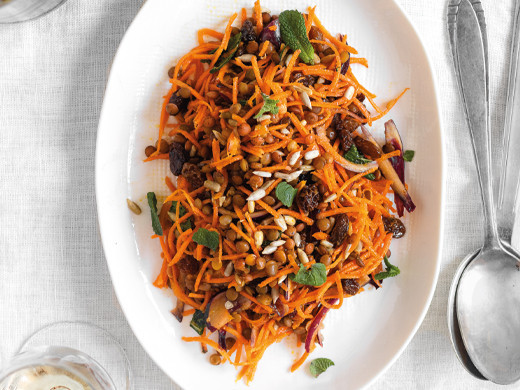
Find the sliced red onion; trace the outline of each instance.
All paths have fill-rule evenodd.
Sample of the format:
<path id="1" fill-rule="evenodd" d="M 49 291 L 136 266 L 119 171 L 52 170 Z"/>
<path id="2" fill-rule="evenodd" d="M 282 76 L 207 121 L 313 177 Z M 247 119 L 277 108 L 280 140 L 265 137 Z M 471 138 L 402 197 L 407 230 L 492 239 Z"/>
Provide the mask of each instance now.
<path id="1" fill-rule="evenodd" d="M 390 161 L 384 160 L 379 163 L 379 167 L 382 173 L 388 180 L 392 181 L 392 187 L 394 191 L 403 201 L 404 208 L 409 212 L 413 212 L 416 207 L 411 198 L 407 190 Z M 363 125 L 359 127 L 361 127 L 362 131 L 361 136 L 366 140 L 371 142 L 383 153 L 381 148 L 374 139 L 368 130 Z"/>
<path id="2" fill-rule="evenodd" d="M 172 315 L 180 322 L 182 322 L 183 318 L 184 304 L 180 299 L 177 299 L 176 307 L 171 311 Z"/>
<path id="3" fill-rule="evenodd" d="M 273 44 L 276 50 L 280 49 L 281 41 L 281 37 L 278 18 L 268 24 L 262 31 L 260 35 L 260 42 L 269 41 Z M 273 26 L 277 27 L 274 31 L 273 31 L 269 28 Z"/>
<path id="4" fill-rule="evenodd" d="M 319 329 L 319 327 L 329 309 L 328 307 L 323 306 L 319 311 L 313 320 L 310 325 L 305 343 L 305 349 L 309 354 L 311 347 L 311 341 L 313 340 Z M 335 299 L 331 299 L 327 301 L 328 304 L 333 305 L 337 303 L 338 299 L 336 297 Z"/>
<path id="5" fill-rule="evenodd" d="M 222 329 L 219 329 L 218 332 L 218 343 L 220 347 L 224 350 L 227 350 L 226 345 L 226 341 L 225 343 L 226 337 L 226 331 Z"/>
<path id="6" fill-rule="evenodd" d="M 343 76 L 344 75 L 347 73 L 350 63 L 350 53 L 348 53 L 349 56 L 346 62 L 342 64 L 340 72 Z M 344 39 L 343 38 L 342 34 L 341 36 L 340 34 L 340 40 Z"/>
<path id="7" fill-rule="evenodd" d="M 403 157 L 403 147 L 402 140 L 393 120 L 390 120 L 385 123 L 385 135 L 386 143 L 391 145 L 396 150 L 402 151 L 400 155 L 391 158 L 390 161 L 393 167 L 403 184 L 405 184 L 405 163 Z M 402 217 L 404 213 L 404 205 L 403 201 L 400 197 L 396 197 L 395 200 L 397 212 L 399 217 Z"/>

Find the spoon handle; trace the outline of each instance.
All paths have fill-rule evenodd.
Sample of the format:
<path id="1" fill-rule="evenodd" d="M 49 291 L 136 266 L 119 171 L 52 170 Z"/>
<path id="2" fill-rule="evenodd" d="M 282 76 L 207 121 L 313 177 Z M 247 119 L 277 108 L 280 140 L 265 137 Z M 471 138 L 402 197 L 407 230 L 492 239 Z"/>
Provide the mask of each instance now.
<path id="1" fill-rule="evenodd" d="M 520 146 L 520 83 L 516 82 L 519 76 L 518 71 L 518 65 L 520 49 L 520 1 L 517 1 L 515 6 L 509 75 L 503 138 L 503 165 L 501 169 L 500 188 L 499 193 L 497 217 L 499 233 L 500 239 L 513 246 L 512 235 L 518 203 L 518 195 L 520 176 L 520 153 L 517 151 Z"/>
<path id="2" fill-rule="evenodd" d="M 485 247 L 492 247 L 498 244 L 495 214 L 493 202 L 491 168 L 489 118 L 488 109 L 489 105 L 487 80 L 485 43 L 488 39 L 483 37 L 486 33 L 481 27 L 483 14 L 477 15 L 470 0 L 456 0 L 449 3 L 451 7 L 448 22 L 448 29 L 456 73 L 466 118 L 470 132 L 477 167 L 477 171 L 481 191 L 485 224 Z"/>

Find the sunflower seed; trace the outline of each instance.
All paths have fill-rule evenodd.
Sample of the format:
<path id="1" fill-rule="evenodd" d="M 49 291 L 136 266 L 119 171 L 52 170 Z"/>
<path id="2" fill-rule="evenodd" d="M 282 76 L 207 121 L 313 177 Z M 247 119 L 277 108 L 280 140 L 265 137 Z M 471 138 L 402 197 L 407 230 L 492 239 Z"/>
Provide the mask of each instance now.
<path id="1" fill-rule="evenodd" d="M 262 254 L 266 255 L 274 253 L 277 249 L 277 247 L 270 245 L 269 244 L 262 252 Z"/>
<path id="2" fill-rule="evenodd" d="M 307 171 L 306 172 L 314 170 L 314 167 L 310 165 L 303 165 L 299 168 L 303 171 Z"/>
<path id="3" fill-rule="evenodd" d="M 233 262 L 231 260 L 226 267 L 224 271 L 224 276 L 228 277 L 232 274 L 234 266 Z"/>
<path id="4" fill-rule="evenodd" d="M 249 213 L 252 214 L 255 210 L 255 202 L 253 201 L 248 201 L 247 204 Z"/>
<path id="5" fill-rule="evenodd" d="M 314 52 L 314 56 L 313 58 L 314 64 L 319 64 L 321 61 L 320 57 L 315 53 Z"/>
<path id="6" fill-rule="evenodd" d="M 305 152 L 304 158 L 307 160 L 313 160 L 313 159 L 318 157 L 320 154 L 319 150 L 312 150 L 306 153 Z"/>
<path id="7" fill-rule="evenodd" d="M 258 189 L 252 193 L 251 193 L 247 199 L 249 201 L 256 201 L 261 199 L 266 196 L 266 192 L 265 189 L 260 188 Z"/>
<path id="8" fill-rule="evenodd" d="M 313 107 L 312 106 L 309 96 L 307 92 L 303 91 L 304 92 L 300 92 L 300 96 L 305 106 L 312 110 Z"/>
<path id="9" fill-rule="evenodd" d="M 126 199 L 128 208 L 135 214 L 137 215 L 141 214 L 142 211 L 140 207 L 134 202 L 129 199 Z"/>
<path id="10" fill-rule="evenodd" d="M 333 248 L 333 244 L 330 242 L 326 240 L 322 240 L 321 242 L 320 240 L 320 244 L 325 247 L 328 248 Z"/>
<path id="11" fill-rule="evenodd" d="M 298 151 L 294 153 L 293 153 L 290 158 L 289 161 L 289 165 L 293 166 L 297 162 L 300 157 L 301 153 L 302 152 Z"/>
<path id="12" fill-rule="evenodd" d="M 253 60 L 251 59 L 255 56 L 252 54 L 244 54 L 236 58 L 242 61 L 243 62 L 249 62 L 249 63 Z"/>
<path id="13" fill-rule="evenodd" d="M 224 306 L 226 306 L 224 307 L 228 310 L 232 309 L 234 305 L 233 304 L 232 302 L 228 301 L 226 301 Z"/>
<path id="14" fill-rule="evenodd" d="M 293 239 L 297 248 L 298 247 L 301 245 L 301 237 L 299 233 L 295 233 L 293 237 Z"/>
<path id="15" fill-rule="evenodd" d="M 265 190 L 264 191 L 272 185 L 275 181 L 276 180 L 270 180 L 266 182 L 259 188 L 261 189 Z"/>
<path id="16" fill-rule="evenodd" d="M 296 224 L 296 219 L 292 216 L 288 215 L 284 215 L 284 218 L 287 224 L 287 225 L 291 226 L 295 226 Z"/>
<path id="17" fill-rule="evenodd" d="M 347 100 L 351 100 L 353 97 L 355 92 L 355 88 L 353 86 L 349 86 L 349 87 L 345 93 L 345 95 L 344 95 Z"/>
<path id="18" fill-rule="evenodd" d="M 253 174 L 258 176 L 266 178 L 270 178 L 272 175 L 272 173 L 271 172 L 259 171 L 253 171 Z"/>
<path id="19" fill-rule="evenodd" d="M 263 243 L 264 239 L 264 235 L 263 231 L 259 230 L 254 233 L 254 241 L 256 246 L 260 248 Z"/>
<path id="20" fill-rule="evenodd" d="M 302 249 L 298 248 L 297 251 L 298 257 L 301 263 L 303 264 L 307 264 L 309 261 L 309 259 L 307 255 Z"/>
<path id="21" fill-rule="evenodd" d="M 282 246 L 285 242 L 285 240 L 278 240 L 271 242 L 270 245 L 273 246 L 277 247 Z"/>
<path id="22" fill-rule="evenodd" d="M 257 122 L 260 123 L 265 120 L 267 120 L 271 119 L 271 116 L 267 114 L 265 115 L 263 115 L 258 118 L 257 117 Z"/>
<path id="23" fill-rule="evenodd" d="M 324 201 L 324 203 L 327 203 L 332 201 L 336 199 L 337 198 L 337 194 L 332 194 L 328 196 Z"/>
<path id="24" fill-rule="evenodd" d="M 220 184 L 217 183 L 217 182 L 209 180 L 206 180 L 204 183 L 204 187 L 208 188 L 210 190 L 215 192 L 219 192 L 221 188 Z"/>
<path id="25" fill-rule="evenodd" d="M 283 216 L 281 216 L 279 217 L 274 219 L 275 224 L 281 228 L 283 232 L 287 230 L 287 225 Z"/>

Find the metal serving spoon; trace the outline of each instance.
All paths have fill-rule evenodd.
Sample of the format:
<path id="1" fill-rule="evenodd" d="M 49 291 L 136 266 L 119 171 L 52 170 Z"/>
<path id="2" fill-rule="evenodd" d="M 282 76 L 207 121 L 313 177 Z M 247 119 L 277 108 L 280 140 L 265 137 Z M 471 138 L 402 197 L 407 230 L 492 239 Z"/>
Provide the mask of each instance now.
<path id="1" fill-rule="evenodd" d="M 488 117 L 488 101 L 487 76 L 484 44 L 478 18 L 469 0 L 461 0 L 452 14 L 449 30 L 456 71 L 476 160 L 483 205 L 485 233 L 484 246 L 472 260 L 468 260 L 468 265 L 462 270 L 454 301 L 461 335 L 468 354 L 475 367 L 486 378 L 496 383 L 506 384 L 514 382 L 520 378 L 520 313 L 517 309 L 520 302 L 520 290 L 519 255 L 504 248 L 498 237 L 493 200 L 490 169 L 490 137 Z"/>
<path id="2" fill-rule="evenodd" d="M 513 211 L 515 206 L 520 178 L 520 155 L 514 151 L 520 144 L 520 130 L 512 131 L 516 123 L 520 123 L 520 118 L 514 115 L 520 115 L 520 83 L 516 83 L 520 46 L 520 2 L 517 1 L 514 16 L 513 35 L 512 39 L 509 78 L 503 140 L 503 149 L 501 165 L 502 176 L 500 182 L 500 191 L 498 205 L 498 230 L 501 242 L 507 245 L 512 245 L 512 234 L 515 217 Z M 479 379 L 486 379 L 477 369 L 471 360 L 464 345 L 460 331 L 456 308 L 456 293 L 460 278 L 464 270 L 473 258 L 478 254 L 478 250 L 465 257 L 455 272 L 448 296 L 447 319 L 451 341 L 456 355 L 463 366 L 469 373 Z M 485 21 L 482 7 L 479 0 L 470 0 L 479 21 L 484 47 L 486 62 L 486 73 L 488 74 L 487 38 Z M 456 19 L 456 12 L 461 0 L 451 0 L 448 9 L 448 24 L 453 23 Z"/>

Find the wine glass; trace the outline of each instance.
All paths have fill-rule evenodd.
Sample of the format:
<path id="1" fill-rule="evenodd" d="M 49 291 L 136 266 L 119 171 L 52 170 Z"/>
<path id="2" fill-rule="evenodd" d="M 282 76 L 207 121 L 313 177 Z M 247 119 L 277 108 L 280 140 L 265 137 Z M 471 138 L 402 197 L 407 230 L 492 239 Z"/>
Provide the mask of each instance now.
<path id="1" fill-rule="evenodd" d="M 130 390 L 132 385 L 130 364 L 123 348 L 107 331 L 90 323 L 66 321 L 54 323 L 43 328 L 34 333 L 25 340 L 17 352 L 0 374 L 0 390 Z"/>
<path id="2" fill-rule="evenodd" d="M 5 24 L 16 23 L 35 19 L 48 13 L 55 9 L 67 0 L 0 0 L 0 24 Z"/>

